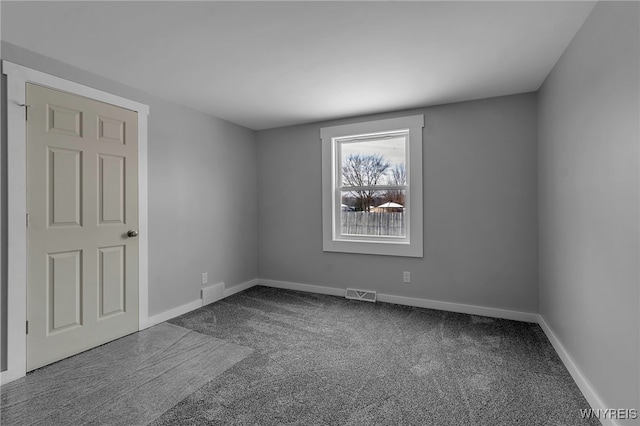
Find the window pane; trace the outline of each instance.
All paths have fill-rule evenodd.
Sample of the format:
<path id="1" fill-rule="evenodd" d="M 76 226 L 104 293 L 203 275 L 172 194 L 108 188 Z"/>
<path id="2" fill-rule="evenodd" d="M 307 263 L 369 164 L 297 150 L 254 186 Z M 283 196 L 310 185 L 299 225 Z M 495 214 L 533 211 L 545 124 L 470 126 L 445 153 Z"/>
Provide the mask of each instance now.
<path id="1" fill-rule="evenodd" d="M 341 191 L 341 235 L 383 236 L 406 237 L 405 222 L 405 190 L 389 190 L 385 191 Z"/>
<path id="2" fill-rule="evenodd" d="M 402 185 L 406 184 L 406 137 L 402 135 L 397 137 L 359 141 L 346 141 L 340 142 L 340 156 L 339 163 L 342 175 L 342 186 Z"/>

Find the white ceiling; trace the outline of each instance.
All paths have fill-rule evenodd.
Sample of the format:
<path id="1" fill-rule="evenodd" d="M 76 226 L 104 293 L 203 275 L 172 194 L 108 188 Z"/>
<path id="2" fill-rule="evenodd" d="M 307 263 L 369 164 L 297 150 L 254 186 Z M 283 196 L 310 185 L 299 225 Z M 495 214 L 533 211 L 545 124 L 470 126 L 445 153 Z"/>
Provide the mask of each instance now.
<path id="1" fill-rule="evenodd" d="M 2 2 L 2 40 L 241 125 L 257 130 L 287 125 L 533 91 L 537 90 L 594 6 L 594 2 L 360 2 L 188 2 Z"/>

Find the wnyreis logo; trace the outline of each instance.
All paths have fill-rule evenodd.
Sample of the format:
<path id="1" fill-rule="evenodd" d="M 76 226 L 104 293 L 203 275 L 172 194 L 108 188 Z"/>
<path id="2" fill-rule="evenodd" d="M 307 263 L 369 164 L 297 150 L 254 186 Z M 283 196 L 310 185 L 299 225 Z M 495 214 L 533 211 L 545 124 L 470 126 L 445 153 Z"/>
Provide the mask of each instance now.
<path id="1" fill-rule="evenodd" d="M 617 419 L 621 420 L 632 419 L 638 419 L 638 413 L 637 409 L 581 409 L 580 414 L 582 419 L 590 419 L 592 418 L 601 420 L 606 419 Z"/>

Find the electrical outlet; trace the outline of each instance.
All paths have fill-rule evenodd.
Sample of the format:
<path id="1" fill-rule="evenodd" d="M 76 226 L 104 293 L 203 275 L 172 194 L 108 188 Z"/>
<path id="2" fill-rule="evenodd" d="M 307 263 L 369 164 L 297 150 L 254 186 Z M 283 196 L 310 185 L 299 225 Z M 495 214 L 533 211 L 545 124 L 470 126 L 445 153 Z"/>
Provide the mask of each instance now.
<path id="1" fill-rule="evenodd" d="M 203 273 L 202 274 L 202 284 L 207 284 L 208 282 L 208 274 L 209 273 L 205 272 Z"/>
<path id="2" fill-rule="evenodd" d="M 411 281 L 411 276 L 409 271 L 404 271 L 403 274 L 403 282 L 406 283 L 410 283 Z"/>

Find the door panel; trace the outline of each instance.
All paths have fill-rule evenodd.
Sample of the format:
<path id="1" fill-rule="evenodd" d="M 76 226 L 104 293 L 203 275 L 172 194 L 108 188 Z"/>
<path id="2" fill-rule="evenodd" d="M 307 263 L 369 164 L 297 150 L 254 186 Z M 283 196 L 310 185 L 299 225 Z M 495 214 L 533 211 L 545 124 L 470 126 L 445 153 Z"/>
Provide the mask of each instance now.
<path id="1" fill-rule="evenodd" d="M 48 163 L 49 171 L 46 185 L 48 191 L 46 195 L 49 201 L 49 226 L 81 226 L 82 194 L 82 152 L 74 150 L 53 148 L 49 147 L 48 150 L 49 156 Z"/>
<path id="2" fill-rule="evenodd" d="M 127 237 L 127 231 L 138 228 L 137 113 L 111 105 L 27 83 L 27 102 L 30 106 L 27 124 L 27 211 L 29 215 L 27 234 L 28 255 L 27 272 L 27 318 L 29 322 L 27 341 L 27 370 L 31 370 L 104 343 L 138 330 L 138 239 Z"/>
<path id="3" fill-rule="evenodd" d="M 100 218 L 99 225 L 112 224 L 124 224 L 125 208 L 125 158 L 119 156 L 99 155 L 99 173 L 100 181 L 98 197 Z"/>
<path id="4" fill-rule="evenodd" d="M 126 248 L 123 246 L 99 248 L 99 284 L 100 290 L 99 295 L 100 319 L 125 312 L 125 252 Z"/>
<path id="5" fill-rule="evenodd" d="M 47 301 L 46 305 L 49 312 L 49 321 L 48 328 L 49 334 L 66 330 L 81 325 L 82 309 L 82 252 L 78 250 L 64 253 L 52 253 L 48 255 L 48 272 Z"/>
<path id="6" fill-rule="evenodd" d="M 51 104 L 47 104 L 47 131 L 63 135 L 79 137 L 82 137 L 82 112 L 78 110 L 67 108 L 60 106 Z"/>
<path id="7" fill-rule="evenodd" d="M 107 117 L 99 116 L 98 121 L 99 136 L 98 137 L 101 142 L 110 142 L 120 144 L 125 144 L 125 127 L 126 123 L 122 121 Z"/>

